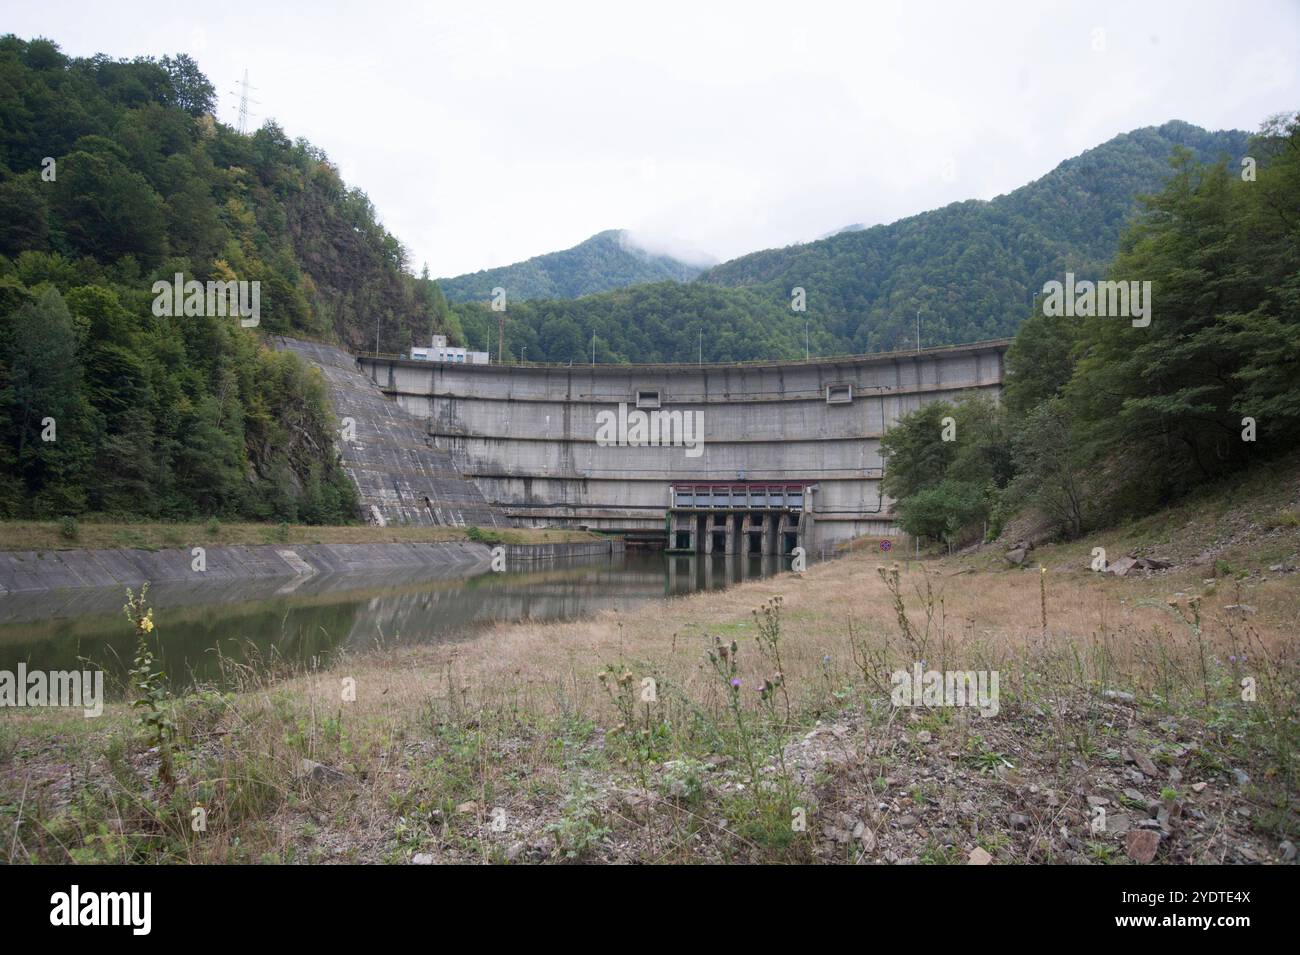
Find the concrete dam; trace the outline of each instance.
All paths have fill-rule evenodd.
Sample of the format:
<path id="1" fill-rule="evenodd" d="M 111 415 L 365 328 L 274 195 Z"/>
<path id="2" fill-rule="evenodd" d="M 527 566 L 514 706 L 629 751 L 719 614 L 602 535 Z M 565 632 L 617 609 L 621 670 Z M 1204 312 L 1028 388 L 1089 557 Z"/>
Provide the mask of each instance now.
<path id="1" fill-rule="evenodd" d="M 418 420 L 405 413 L 359 371 L 355 357 L 334 346 L 278 336 L 271 341 L 279 349 L 292 351 L 322 371 L 333 410 L 341 423 L 338 445 L 343 467 L 357 488 L 363 519 L 370 523 L 445 526 L 509 526 L 509 521 L 499 509 L 489 506 L 477 485 L 462 474 L 447 451 L 436 446 Z"/>
<path id="2" fill-rule="evenodd" d="M 439 493 L 463 503 L 464 521 L 490 513 L 509 525 L 584 527 L 689 552 L 784 554 L 801 545 L 811 553 L 862 535 L 894 536 L 897 532 L 889 502 L 881 493 L 880 437 L 902 415 L 928 402 L 980 392 L 996 399 L 1003 379 L 1003 359 L 1009 340 L 959 346 L 804 361 L 646 365 L 460 364 L 363 355 L 354 360 L 375 395 L 381 392 L 422 426 L 428 451 L 412 448 L 413 439 L 400 428 L 408 453 L 427 454 L 438 466 L 436 495 L 414 489 L 361 488 L 364 502 L 381 490 L 388 502 L 408 496 L 403 512 L 421 518 Z M 307 349 L 295 349 L 316 360 L 333 357 Z M 334 360 L 334 387 L 343 369 Z"/>

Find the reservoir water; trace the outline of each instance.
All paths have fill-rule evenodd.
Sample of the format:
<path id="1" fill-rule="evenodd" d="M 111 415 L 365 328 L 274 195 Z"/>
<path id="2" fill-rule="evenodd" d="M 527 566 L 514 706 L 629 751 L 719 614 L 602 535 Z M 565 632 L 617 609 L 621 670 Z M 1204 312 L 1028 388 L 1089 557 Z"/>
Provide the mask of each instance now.
<path id="1" fill-rule="evenodd" d="M 608 609 L 625 611 L 648 602 L 726 586 L 787 571 L 791 560 L 776 556 L 667 555 L 631 553 L 594 559 L 536 562 L 520 572 L 489 573 L 467 578 L 420 576 L 414 579 L 342 575 L 284 580 L 159 586 L 148 591 L 156 623 L 154 651 L 175 691 L 199 684 L 229 685 L 232 663 L 261 670 L 325 666 L 342 651 L 361 652 L 407 644 L 462 640 L 497 622 L 570 620 Z M 0 595 L 0 669 L 14 672 L 19 661 L 43 670 L 105 669 L 110 699 L 119 696 L 134 650 L 134 633 L 122 610 L 126 591 L 114 588 Z"/>

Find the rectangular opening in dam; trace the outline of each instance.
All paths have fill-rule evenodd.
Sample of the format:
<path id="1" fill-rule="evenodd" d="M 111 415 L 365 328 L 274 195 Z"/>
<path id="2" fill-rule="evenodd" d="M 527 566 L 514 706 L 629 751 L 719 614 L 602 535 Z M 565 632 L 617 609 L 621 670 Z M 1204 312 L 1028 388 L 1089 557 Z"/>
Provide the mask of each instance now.
<path id="1" fill-rule="evenodd" d="M 737 481 L 725 483 L 678 483 L 671 486 L 671 502 L 666 519 L 669 550 L 677 552 L 736 555 L 789 555 L 797 547 L 806 546 L 812 527 L 812 499 L 817 486 L 811 482 L 779 483 Z"/>

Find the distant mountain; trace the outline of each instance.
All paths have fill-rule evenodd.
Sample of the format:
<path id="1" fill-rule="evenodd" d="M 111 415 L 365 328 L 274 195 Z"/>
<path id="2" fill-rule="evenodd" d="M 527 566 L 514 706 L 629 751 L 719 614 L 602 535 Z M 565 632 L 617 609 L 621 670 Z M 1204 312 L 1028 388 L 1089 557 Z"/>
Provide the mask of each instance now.
<path id="1" fill-rule="evenodd" d="M 1175 149 L 1185 148 L 1204 163 L 1227 157 L 1233 165 L 1248 149 L 1249 133 L 1238 131 L 1210 132 L 1180 121 L 1123 134 L 1064 162 L 1039 179 L 991 201 L 967 200 L 884 225 L 848 229 L 814 242 L 749 254 L 713 267 L 691 283 L 643 285 L 570 301 L 534 301 L 510 310 L 514 346 L 531 360 L 586 361 L 596 335 L 597 360 L 642 362 L 802 357 L 806 345 L 813 355 L 861 353 L 914 346 L 918 309 L 923 346 L 951 344 L 1011 336 L 1030 313 L 1033 293 L 1068 270 L 1080 277 L 1100 277 L 1117 251 L 1123 226 L 1141 211 L 1140 195 L 1157 192 L 1172 173 L 1169 161 Z M 467 336 L 481 349 L 498 326 L 495 317 L 470 305 L 457 307 Z M 791 294 L 795 286 L 805 289 L 807 311 L 793 312 Z"/>
<path id="2" fill-rule="evenodd" d="M 844 227 L 824 233 L 817 238 L 820 239 L 825 239 L 848 232 L 852 232 L 863 231 L 869 227 L 863 223 L 854 223 Z"/>
<path id="3" fill-rule="evenodd" d="M 670 280 L 684 282 L 696 278 L 710 263 L 692 263 L 641 247 L 632 235 L 624 230 L 606 230 L 567 250 L 540 255 L 515 264 L 439 280 L 439 285 L 450 302 L 488 301 L 496 287 L 505 288 L 509 302 L 543 298 L 567 299 L 639 284 Z"/>
<path id="4" fill-rule="evenodd" d="M 916 315 L 920 309 L 924 345 L 954 343 L 1010 335 L 1028 313 L 1033 292 L 1068 270 L 1084 276 L 1099 276 L 1116 252 L 1121 228 L 1139 209 L 1138 196 L 1157 191 L 1170 172 L 1169 159 L 1175 148 L 1188 148 L 1200 161 L 1213 162 L 1225 156 L 1234 162 L 1246 152 L 1249 134 L 1241 131 L 1210 132 L 1179 120 L 1122 134 L 1065 162 L 1041 178 L 991 201 L 967 200 L 889 224 L 842 232 L 811 243 L 753 253 L 721 264 L 706 272 L 699 281 L 725 286 L 750 288 L 773 301 L 789 303 L 792 287 L 805 288 L 809 316 L 847 351 L 867 352 L 914 344 Z"/>

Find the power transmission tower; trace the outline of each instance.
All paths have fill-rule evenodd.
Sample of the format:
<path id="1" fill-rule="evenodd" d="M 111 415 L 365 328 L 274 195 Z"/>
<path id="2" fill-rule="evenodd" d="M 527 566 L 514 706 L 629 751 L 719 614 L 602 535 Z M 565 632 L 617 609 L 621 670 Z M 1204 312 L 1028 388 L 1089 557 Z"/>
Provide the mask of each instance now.
<path id="1" fill-rule="evenodd" d="M 235 90 L 231 90 L 231 94 L 238 94 L 240 98 L 238 117 L 238 131 L 242 136 L 247 134 L 247 122 L 250 115 L 248 108 L 250 103 L 260 106 L 259 102 L 249 97 L 249 91 L 256 88 L 249 85 L 248 70 L 244 70 L 242 81 Z"/>

